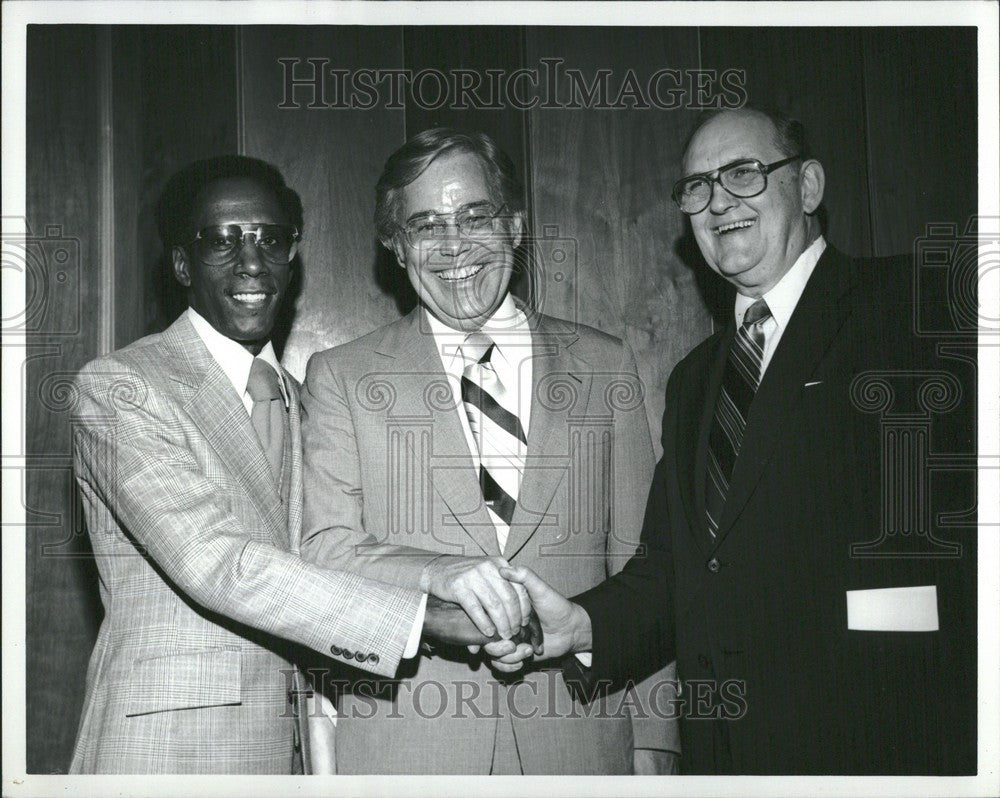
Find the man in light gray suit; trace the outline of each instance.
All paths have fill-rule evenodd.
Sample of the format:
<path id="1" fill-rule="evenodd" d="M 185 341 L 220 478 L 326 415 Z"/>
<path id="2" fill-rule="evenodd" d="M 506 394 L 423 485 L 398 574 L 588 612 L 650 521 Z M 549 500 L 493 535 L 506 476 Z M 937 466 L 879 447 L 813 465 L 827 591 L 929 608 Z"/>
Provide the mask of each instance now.
<path id="1" fill-rule="evenodd" d="M 74 464 L 99 573 L 105 614 L 88 671 L 84 706 L 71 767 L 71 773 L 291 773 L 301 766 L 295 748 L 295 671 L 288 659 L 303 646 L 386 677 L 417 649 L 425 599 L 419 592 L 304 563 L 297 554 L 302 505 L 299 388 L 279 364 L 269 339 L 289 279 L 302 221 L 301 203 L 272 166 L 244 157 L 223 157 L 195 163 L 171 179 L 159 209 L 162 238 L 171 251 L 174 275 L 187 290 L 189 309 L 166 330 L 88 364 L 78 376 Z"/>
<path id="2" fill-rule="evenodd" d="M 652 465 L 652 449 L 631 351 L 619 340 L 588 327 L 545 316 L 515 301 L 508 289 L 524 225 L 522 189 L 512 162 L 487 136 L 437 128 L 418 134 L 389 158 L 377 187 L 376 225 L 381 242 L 394 253 L 419 298 L 419 307 L 399 321 L 311 358 L 303 391 L 304 511 L 302 554 L 309 561 L 345 569 L 460 603 L 484 633 L 510 637 L 524 613 L 522 598 L 498 573 L 508 563 L 527 565 L 566 590 L 585 590 L 619 569 L 634 551 Z M 397 679 L 334 679 L 341 691 L 335 746 L 340 773 L 525 774 L 669 772 L 676 747 L 675 722 L 658 710 L 667 705 L 662 672 L 634 690 L 609 695 L 598 709 L 580 713 L 557 670 L 531 670 L 515 682 L 496 678 L 473 651 L 438 645 L 405 666 Z M 659 687 L 658 707 L 649 706 L 651 692 Z"/>

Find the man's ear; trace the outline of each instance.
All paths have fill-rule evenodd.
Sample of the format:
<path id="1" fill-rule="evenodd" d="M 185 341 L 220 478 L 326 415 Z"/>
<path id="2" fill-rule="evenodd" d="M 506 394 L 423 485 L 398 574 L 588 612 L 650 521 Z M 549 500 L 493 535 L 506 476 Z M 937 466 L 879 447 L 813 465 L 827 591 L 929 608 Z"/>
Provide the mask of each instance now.
<path id="1" fill-rule="evenodd" d="M 800 168 L 800 188 L 803 207 L 805 213 L 810 214 L 814 213 L 821 203 L 823 197 L 825 184 L 825 172 L 820 162 L 813 160 L 806 160 Z"/>
<path id="2" fill-rule="evenodd" d="M 510 244 L 512 248 L 517 249 L 521 244 L 521 237 L 524 233 L 524 213 L 521 211 L 516 211 L 510 215 Z"/>
<path id="3" fill-rule="evenodd" d="M 172 249 L 172 264 L 175 277 L 182 286 L 187 287 L 191 287 L 191 278 L 188 266 L 186 254 L 183 247 L 175 245 Z"/>
<path id="4" fill-rule="evenodd" d="M 398 265 L 405 270 L 406 269 L 405 260 L 405 245 L 401 240 L 401 235 L 395 235 L 389 238 L 381 240 L 383 246 L 394 254 L 397 260 Z"/>
<path id="5" fill-rule="evenodd" d="M 522 212 L 518 211 L 511 216 L 510 229 L 512 248 L 517 248 L 521 242 L 524 225 L 524 216 Z"/>

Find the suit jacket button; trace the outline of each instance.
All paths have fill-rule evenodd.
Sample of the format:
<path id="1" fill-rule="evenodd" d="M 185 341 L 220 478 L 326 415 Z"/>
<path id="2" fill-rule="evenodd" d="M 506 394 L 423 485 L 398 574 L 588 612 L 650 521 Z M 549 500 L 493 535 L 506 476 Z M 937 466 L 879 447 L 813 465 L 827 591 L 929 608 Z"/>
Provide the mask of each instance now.
<path id="1" fill-rule="evenodd" d="M 364 653 L 360 652 L 357 652 L 354 656 L 355 660 L 359 661 L 357 662 L 362 662 L 366 661 L 367 657 Z"/>
<path id="2" fill-rule="evenodd" d="M 354 652 L 351 651 L 346 649 L 343 649 L 341 653 L 347 659 L 352 659 L 354 656 Z"/>
<path id="3" fill-rule="evenodd" d="M 368 655 L 368 660 L 373 664 L 378 664 L 379 660 L 380 659 L 378 655 L 374 653 L 372 653 Z"/>
<path id="4" fill-rule="evenodd" d="M 708 561 L 707 566 L 708 570 L 712 573 L 718 573 L 720 569 L 720 564 L 717 558 L 714 557 Z"/>
<path id="5" fill-rule="evenodd" d="M 342 654 L 343 650 L 339 646 L 335 645 L 331 645 L 330 649 L 332 654 L 338 656 Z"/>

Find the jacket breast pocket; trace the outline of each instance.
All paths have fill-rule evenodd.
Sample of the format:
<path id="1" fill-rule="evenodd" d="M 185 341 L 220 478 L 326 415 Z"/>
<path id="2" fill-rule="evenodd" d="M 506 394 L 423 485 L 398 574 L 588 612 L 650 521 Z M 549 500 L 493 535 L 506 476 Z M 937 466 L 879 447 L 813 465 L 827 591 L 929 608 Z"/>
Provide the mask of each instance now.
<path id="1" fill-rule="evenodd" d="M 129 687 L 129 697 L 125 713 L 128 717 L 158 712 L 228 705 L 242 704 L 241 653 L 237 648 L 214 648 L 197 651 L 165 655 L 135 660 L 133 664 Z"/>

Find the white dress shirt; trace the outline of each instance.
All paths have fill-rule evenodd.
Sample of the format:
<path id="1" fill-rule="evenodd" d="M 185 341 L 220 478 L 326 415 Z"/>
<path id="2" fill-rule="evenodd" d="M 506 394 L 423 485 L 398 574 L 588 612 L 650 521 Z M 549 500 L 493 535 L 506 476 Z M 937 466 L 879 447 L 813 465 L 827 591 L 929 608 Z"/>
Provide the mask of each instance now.
<path id="1" fill-rule="evenodd" d="M 526 315 L 516 307 L 512 295 L 508 293 L 499 307 L 483 325 L 481 331 L 489 336 L 496 346 L 491 363 L 508 396 L 516 397 L 517 406 L 506 408 L 516 414 L 526 435 L 529 429 L 533 379 L 531 332 Z M 465 365 L 460 349 L 468 333 L 450 328 L 425 309 L 426 315 L 444 371 L 452 389 L 455 405 L 473 460 L 479 465 L 479 451 L 462 401 L 461 380 Z"/>
<path id="2" fill-rule="evenodd" d="M 826 246 L 825 238 L 821 235 L 804 250 L 792 266 L 773 288 L 762 296 L 771 312 L 771 317 L 762 324 L 765 339 L 765 345 L 761 365 L 761 378 L 766 370 L 787 325 L 811 275 Z M 734 309 L 736 324 L 740 326 L 749 307 L 757 300 L 753 297 L 737 294 Z"/>
<path id="3" fill-rule="evenodd" d="M 253 406 L 253 400 L 247 391 L 247 385 L 254 357 L 242 344 L 227 337 L 218 331 L 193 308 L 189 307 L 185 312 L 205 346 L 232 384 L 237 394 L 241 399 L 249 416 Z M 287 410 L 290 400 L 282 371 L 279 365 L 271 342 L 268 341 L 257 356 L 271 366 L 279 376 L 279 385 Z"/>
<path id="4" fill-rule="evenodd" d="M 529 428 L 533 376 L 530 326 L 524 313 L 517 308 L 509 292 L 498 309 L 484 324 L 482 329 L 494 342 L 501 357 L 491 361 L 505 387 L 515 386 L 509 392 L 519 397 L 518 415 L 526 436 Z M 478 467 L 479 453 L 462 402 L 460 383 L 465 364 L 458 349 L 467 336 L 464 332 L 453 330 L 428 312 L 427 315 L 443 367 L 453 391 L 456 405 L 471 453 Z M 591 667 L 592 656 L 591 652 L 577 652 L 576 656 L 585 667 Z"/>
<path id="5" fill-rule="evenodd" d="M 193 308 L 189 307 L 185 312 L 205 346 L 232 384 L 237 394 L 241 399 L 249 416 L 252 410 L 253 401 L 246 389 L 254 357 L 243 345 L 227 337 L 218 331 Z M 425 593 L 420 605 L 403 654 L 403 658 L 413 658 L 418 650 L 425 613 L 427 597 Z M 256 357 L 266 362 L 274 368 L 279 377 L 279 385 L 287 410 L 290 402 L 290 398 L 282 371 L 279 365 L 271 342 L 269 340 Z"/>

